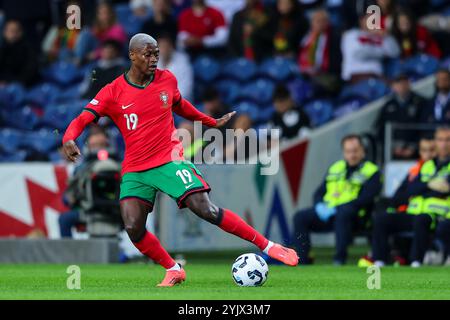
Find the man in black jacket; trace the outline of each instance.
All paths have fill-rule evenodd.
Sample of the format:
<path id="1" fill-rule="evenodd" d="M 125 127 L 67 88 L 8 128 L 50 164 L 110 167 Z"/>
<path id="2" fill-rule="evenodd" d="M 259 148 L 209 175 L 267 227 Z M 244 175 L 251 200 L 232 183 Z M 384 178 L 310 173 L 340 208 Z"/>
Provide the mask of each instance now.
<path id="1" fill-rule="evenodd" d="M 3 42 L 0 48 L 0 83 L 7 84 L 13 82 L 19 82 L 24 85 L 32 85 L 37 78 L 37 66 L 36 55 L 29 43 L 25 40 L 21 23 L 16 20 L 10 20 L 5 23 L 3 31 Z"/>
<path id="2" fill-rule="evenodd" d="M 410 81 L 406 75 L 399 75 L 394 80 L 392 84 L 393 95 L 384 105 L 377 121 L 378 138 L 381 145 L 385 144 L 385 130 L 386 124 L 391 123 L 411 125 L 415 125 L 421 121 L 420 116 L 427 105 L 426 99 L 415 93 L 411 90 Z M 410 129 L 394 129 L 392 134 L 393 144 L 393 148 L 392 153 L 394 158 L 399 159 L 409 159 L 416 158 L 417 150 L 417 140 L 418 132 L 411 127 Z"/>
<path id="3" fill-rule="evenodd" d="M 296 105 L 289 90 L 283 85 L 280 85 L 275 88 L 273 96 L 273 102 L 275 109 L 275 111 L 269 123 L 269 127 L 281 130 L 280 131 L 280 139 L 290 139 L 307 134 L 310 126 L 310 120 L 308 116 L 300 107 Z"/>
<path id="4" fill-rule="evenodd" d="M 427 123 L 441 125 L 446 125 L 450 123 L 450 70 L 446 69 L 441 69 L 437 71 L 435 76 L 436 78 L 435 82 L 436 90 L 435 96 L 432 98 L 426 109 L 422 111 L 421 117 L 421 121 Z"/>

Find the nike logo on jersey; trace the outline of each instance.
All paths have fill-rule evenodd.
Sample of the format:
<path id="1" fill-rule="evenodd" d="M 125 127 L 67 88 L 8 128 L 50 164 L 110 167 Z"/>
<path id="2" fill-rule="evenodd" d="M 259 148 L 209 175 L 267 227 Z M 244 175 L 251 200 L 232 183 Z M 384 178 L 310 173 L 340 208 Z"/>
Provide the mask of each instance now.
<path id="1" fill-rule="evenodd" d="M 123 106 L 122 104 L 122 109 L 126 109 L 133 105 L 135 103 L 132 103 L 126 106 Z"/>
<path id="2" fill-rule="evenodd" d="M 191 183 L 193 184 L 190 184 L 184 187 L 187 189 L 194 185 L 196 183 Z"/>

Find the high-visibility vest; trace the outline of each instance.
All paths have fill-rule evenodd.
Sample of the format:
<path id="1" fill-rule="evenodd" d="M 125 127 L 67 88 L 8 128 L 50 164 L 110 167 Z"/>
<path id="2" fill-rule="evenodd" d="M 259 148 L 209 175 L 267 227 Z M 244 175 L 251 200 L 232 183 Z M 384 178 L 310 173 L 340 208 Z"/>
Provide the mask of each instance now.
<path id="1" fill-rule="evenodd" d="M 411 198 L 408 204 L 407 213 L 412 214 L 430 214 L 431 216 L 438 215 L 445 216 L 450 218 L 450 197 L 443 198 L 429 197 L 424 197 L 419 195 Z M 443 167 L 436 173 L 436 166 L 434 160 L 430 160 L 425 162 L 420 171 L 421 177 L 421 182 L 427 183 L 434 178 L 440 177 L 446 179 L 450 174 L 450 163 Z"/>
<path id="2" fill-rule="evenodd" d="M 408 182 L 410 182 L 414 180 L 419 174 L 422 167 L 425 162 L 424 160 L 419 160 L 417 163 L 408 170 Z M 404 205 L 400 205 L 397 209 L 393 208 L 388 208 L 388 212 L 391 212 L 391 209 L 393 213 L 400 212 L 406 212 L 408 207 L 408 204 L 402 204 Z"/>
<path id="3" fill-rule="evenodd" d="M 379 170 L 377 165 L 369 161 L 366 161 L 360 165 L 359 169 L 356 170 L 346 179 L 347 167 L 345 160 L 339 160 L 332 165 L 329 169 L 326 178 L 326 192 L 323 199 L 329 207 L 335 207 L 347 203 L 356 199 L 357 198 L 364 183 L 368 180 Z M 363 215 L 363 210 L 358 214 Z"/>

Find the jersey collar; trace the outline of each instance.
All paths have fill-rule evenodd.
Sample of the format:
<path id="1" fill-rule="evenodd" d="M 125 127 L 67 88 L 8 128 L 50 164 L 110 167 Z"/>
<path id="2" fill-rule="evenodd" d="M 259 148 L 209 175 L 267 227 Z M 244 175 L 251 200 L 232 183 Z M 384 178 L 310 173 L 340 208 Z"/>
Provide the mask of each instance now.
<path id="1" fill-rule="evenodd" d="M 145 84 L 143 86 L 139 85 L 136 84 L 130 81 L 127 75 L 127 72 L 124 73 L 124 78 L 127 83 L 132 86 L 139 89 L 144 89 L 153 82 L 154 78 L 155 78 L 155 74 L 153 74 L 149 81 Z M 156 71 L 155 72 L 156 74 Z"/>

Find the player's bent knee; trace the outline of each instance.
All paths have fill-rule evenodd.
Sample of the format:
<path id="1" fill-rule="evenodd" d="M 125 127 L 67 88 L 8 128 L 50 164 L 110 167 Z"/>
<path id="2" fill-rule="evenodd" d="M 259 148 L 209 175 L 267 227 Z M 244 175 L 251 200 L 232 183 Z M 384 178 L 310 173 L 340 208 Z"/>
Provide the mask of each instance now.
<path id="1" fill-rule="evenodd" d="M 139 242 L 142 238 L 145 232 L 145 227 L 141 226 L 138 224 L 134 222 L 128 222 L 127 224 L 126 222 L 124 227 L 129 237 L 132 242 Z"/>

